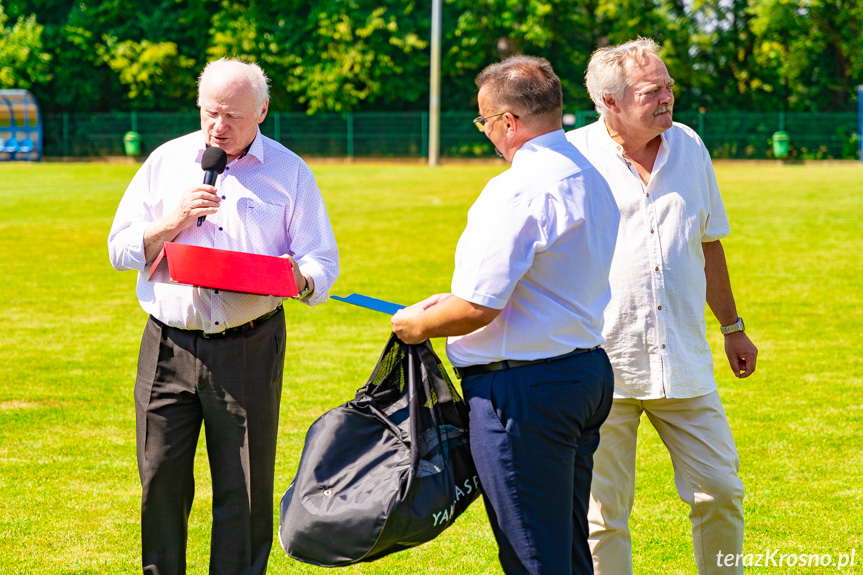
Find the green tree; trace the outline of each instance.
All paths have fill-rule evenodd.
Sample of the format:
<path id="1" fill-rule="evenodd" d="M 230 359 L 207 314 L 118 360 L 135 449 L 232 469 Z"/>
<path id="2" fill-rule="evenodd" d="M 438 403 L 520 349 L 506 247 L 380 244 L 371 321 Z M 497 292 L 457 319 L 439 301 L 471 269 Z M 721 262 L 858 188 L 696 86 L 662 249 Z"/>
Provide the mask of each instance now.
<path id="1" fill-rule="evenodd" d="M 545 57 L 552 65 L 562 82 L 565 109 L 584 110 L 593 108 L 585 87 L 584 75 L 589 58 L 597 47 L 619 43 L 652 33 L 654 39 L 672 49 L 665 54 L 671 68 L 682 59 L 688 65 L 688 53 L 685 48 L 678 53 L 677 47 L 686 43 L 691 23 L 672 18 L 665 2 L 633 0 L 447 0 L 444 17 L 447 36 L 444 44 L 445 100 L 457 110 L 474 105 L 476 92 L 473 80 L 482 67 L 516 53 Z"/>
<path id="2" fill-rule="evenodd" d="M 14 88 L 29 89 L 36 85 L 44 84 L 51 80 L 50 67 L 51 56 L 44 51 L 42 39 L 43 27 L 37 23 L 35 15 L 19 16 L 11 27 L 7 27 L 8 18 L 4 10 L 3 4 L 0 2 L 0 89 L 10 89 Z"/>
<path id="3" fill-rule="evenodd" d="M 424 74 L 426 81 L 417 81 L 422 70 L 428 70 L 428 35 L 430 14 L 417 14 L 415 2 L 389 2 L 387 6 L 373 0 L 355 0 L 349 1 L 330 0 L 316 4 L 310 16 L 316 23 L 316 46 L 303 52 L 301 64 L 295 67 L 288 83 L 288 90 L 296 94 L 300 102 L 307 104 L 310 113 L 321 110 L 340 111 L 358 109 L 363 102 L 389 109 L 415 109 L 428 101 L 420 102 L 421 95 L 427 95 L 428 73 Z"/>
<path id="4" fill-rule="evenodd" d="M 223 0 L 219 9 L 212 18 L 209 43 L 206 49 L 206 59 L 211 60 L 226 57 L 240 58 L 259 63 L 271 80 L 271 110 L 286 111 L 304 109 L 297 102 L 294 94 L 289 94 L 285 87 L 290 70 L 301 64 L 301 59 L 297 52 L 300 47 L 312 40 L 308 14 L 309 8 L 306 4 L 297 0 L 290 0 L 277 9 L 273 2 L 253 1 L 243 4 Z"/>
<path id="5" fill-rule="evenodd" d="M 177 46 L 174 42 L 160 42 L 156 43 L 145 40 L 138 42 L 130 40 L 120 41 L 106 36 L 103 44 L 97 45 L 97 52 L 105 63 L 113 70 L 121 84 L 125 87 L 131 109 L 150 110 L 161 108 L 166 101 L 179 104 L 188 99 L 189 95 L 195 93 L 196 63 L 194 59 L 179 54 Z"/>
<path id="6" fill-rule="evenodd" d="M 166 0 L 151 2 L 140 0 L 18 0 L 13 4 L 17 15 L 33 14 L 45 24 L 45 51 L 53 56 L 52 79 L 33 87 L 45 111 L 100 111 L 142 109 L 160 110 L 195 109 L 194 85 L 197 68 L 203 65 L 208 38 L 207 33 L 217 0 L 201 0 L 189 3 Z"/>
<path id="7" fill-rule="evenodd" d="M 679 94 L 677 108 L 719 110 L 747 108 L 743 103 L 751 89 L 759 81 L 753 76 L 754 64 L 753 56 L 754 41 L 750 28 L 751 15 L 748 10 L 749 0 L 697 0 L 690 2 L 674 0 L 669 16 L 671 26 L 686 21 L 686 26 L 672 43 L 665 43 L 664 48 L 677 56 L 668 67 L 678 83 L 674 86 Z"/>
<path id="8" fill-rule="evenodd" d="M 235 56 L 259 62 L 272 79 L 272 109 L 317 112 L 426 109 L 428 98 L 431 0 L 251 0 L 243 4 L 222 0 L 17 0 L 4 6 L 0 0 L 0 85 L 30 86 L 46 111 L 192 110 L 195 103 L 195 77 L 208 59 Z M 663 46 L 663 56 L 676 83 L 677 109 L 744 110 L 850 110 L 855 86 L 863 81 L 863 2 L 855 0 L 443 0 L 442 77 L 442 110 L 464 110 L 475 106 L 474 76 L 486 65 L 516 52 L 546 57 L 561 77 L 567 110 L 592 108 L 584 86 L 585 65 L 596 47 L 650 35 Z"/>
<path id="9" fill-rule="evenodd" d="M 85 23 L 78 24 L 73 16 L 68 23 L 57 27 L 52 35 L 51 47 L 54 55 L 54 73 L 52 81 L 42 87 L 39 94 L 40 102 L 45 102 L 46 111 L 87 112 L 121 110 L 126 108 L 120 84 L 110 68 L 98 61 L 94 47 L 98 40 Z"/>
<path id="10" fill-rule="evenodd" d="M 212 41 L 207 53 L 211 57 L 237 56 L 261 63 L 273 81 L 272 105 L 281 110 L 303 109 L 311 113 L 322 111 L 336 112 L 378 108 L 391 109 L 416 109 L 418 99 L 427 92 L 426 83 L 416 83 L 418 71 L 428 66 L 427 42 L 429 14 L 418 12 L 415 2 L 367 0 L 322 0 L 316 3 L 296 2 L 287 7 L 269 2 L 252 2 L 242 7 L 224 0 L 220 11 L 213 20 Z"/>
<path id="11" fill-rule="evenodd" d="M 195 109 L 196 78 L 205 61 L 207 34 L 213 14 L 217 12 L 218 3 L 214 0 L 207 0 L 189 3 L 172 0 L 107 0 L 94 4 L 86 13 L 91 24 L 90 29 L 97 30 L 94 64 L 110 69 L 123 94 L 126 109 L 175 111 Z"/>
<path id="12" fill-rule="evenodd" d="M 756 62 L 765 81 L 763 85 L 756 86 L 757 90 L 781 94 L 780 99 L 792 111 L 851 111 L 856 103 L 854 96 L 856 86 L 863 80 L 863 4 L 856 0 L 803 0 L 792 3 L 785 0 L 752 0 L 751 10 L 753 15 L 753 30 L 757 36 L 755 55 Z"/>

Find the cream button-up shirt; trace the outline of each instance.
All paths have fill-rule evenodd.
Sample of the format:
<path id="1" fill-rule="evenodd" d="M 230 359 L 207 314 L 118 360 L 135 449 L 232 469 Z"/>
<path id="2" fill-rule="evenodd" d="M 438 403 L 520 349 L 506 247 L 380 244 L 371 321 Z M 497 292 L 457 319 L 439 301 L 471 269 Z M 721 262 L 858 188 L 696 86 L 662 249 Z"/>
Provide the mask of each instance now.
<path id="1" fill-rule="evenodd" d="M 697 397 L 717 390 L 712 353 L 706 339 L 706 278 L 702 243 L 718 240 L 731 232 L 708 151 L 697 134 L 687 126 L 677 123 L 661 135 L 662 141 L 648 184 L 644 184 L 634 167 L 624 158 L 622 148 L 609 136 L 604 120 L 567 133 L 567 137 L 603 175 L 610 186 L 621 213 L 620 229 L 610 273 L 611 299 L 605 313 L 605 345 L 615 373 L 615 397 L 641 399 Z"/>

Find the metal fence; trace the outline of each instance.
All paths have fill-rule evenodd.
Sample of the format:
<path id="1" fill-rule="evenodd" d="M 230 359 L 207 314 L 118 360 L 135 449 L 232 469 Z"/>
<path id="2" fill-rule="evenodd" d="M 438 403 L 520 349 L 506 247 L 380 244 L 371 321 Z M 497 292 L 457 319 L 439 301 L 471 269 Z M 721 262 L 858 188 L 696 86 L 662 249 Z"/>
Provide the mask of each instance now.
<path id="1" fill-rule="evenodd" d="M 858 158 L 857 113 L 834 113 L 676 112 L 675 120 L 691 126 L 699 133 L 714 158 L 773 159 L 771 136 L 778 131 L 786 131 L 790 137 L 790 157 L 800 159 Z M 279 141 L 302 156 L 423 158 L 428 156 L 428 113 L 421 112 L 314 114 L 270 112 L 261 127 L 263 133 Z M 125 154 L 123 138 L 128 131 L 140 133 L 142 154 L 147 154 L 162 143 L 200 128 L 198 113 L 134 113 L 80 113 L 48 114 L 44 116 L 44 155 L 50 157 L 116 156 Z M 445 112 L 441 114 L 440 154 L 442 158 L 493 157 L 493 149 L 484 136 L 470 123 L 476 112 Z M 564 128 L 580 127 L 597 119 L 593 110 L 564 115 Z"/>

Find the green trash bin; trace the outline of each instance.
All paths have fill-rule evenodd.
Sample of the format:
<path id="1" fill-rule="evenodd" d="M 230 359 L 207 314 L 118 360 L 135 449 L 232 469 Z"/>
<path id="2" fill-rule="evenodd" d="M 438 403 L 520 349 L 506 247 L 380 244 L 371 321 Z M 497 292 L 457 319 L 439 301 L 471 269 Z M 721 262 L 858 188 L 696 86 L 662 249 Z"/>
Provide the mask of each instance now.
<path id="1" fill-rule="evenodd" d="M 141 135 L 134 131 L 130 131 L 125 134 L 123 139 L 126 156 L 138 156 L 141 152 Z"/>
<path id="2" fill-rule="evenodd" d="M 789 135 L 783 131 L 777 131 L 772 136 L 773 153 L 775 158 L 780 159 L 784 159 L 788 157 L 789 153 Z"/>

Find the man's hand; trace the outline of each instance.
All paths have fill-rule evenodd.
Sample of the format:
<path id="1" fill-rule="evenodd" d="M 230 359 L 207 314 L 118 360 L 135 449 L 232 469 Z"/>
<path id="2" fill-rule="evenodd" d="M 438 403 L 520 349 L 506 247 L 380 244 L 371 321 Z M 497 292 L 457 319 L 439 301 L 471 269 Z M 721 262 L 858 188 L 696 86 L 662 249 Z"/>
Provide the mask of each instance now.
<path id="1" fill-rule="evenodd" d="M 392 316 L 391 321 L 393 331 L 401 341 L 409 345 L 418 344 L 428 339 L 424 334 L 421 320 L 426 308 L 422 305 L 426 302 L 420 302 L 408 307 L 400 309 Z"/>
<path id="2" fill-rule="evenodd" d="M 427 339 L 422 321 L 425 317 L 423 313 L 437 305 L 451 296 L 452 294 L 440 293 L 431 296 L 423 300 L 405 308 L 400 309 L 397 313 L 393 315 L 391 320 L 393 331 L 399 338 L 403 342 L 410 345 L 421 343 Z"/>
<path id="3" fill-rule="evenodd" d="M 501 310 L 490 308 L 469 302 L 449 293 L 434 295 L 409 307 L 400 310 L 393 316 L 391 321 L 394 333 L 406 344 L 417 344 L 433 337 L 459 336 L 471 333 L 487 325 L 497 317 Z"/>
<path id="4" fill-rule="evenodd" d="M 288 254 L 284 254 L 280 257 L 289 259 L 291 263 L 294 278 L 299 294 L 304 291 L 305 287 L 309 287 L 309 293 L 314 292 L 314 282 L 312 278 L 304 276 L 300 270 L 298 262 L 293 257 Z"/>
<path id="5" fill-rule="evenodd" d="M 172 214 L 171 214 L 175 222 L 174 227 L 178 233 L 194 224 L 198 217 L 211 215 L 217 212 L 221 200 L 214 186 L 201 184 L 193 188 L 185 191 L 182 196 L 179 204 Z"/>
<path id="6" fill-rule="evenodd" d="M 180 232 L 194 225 L 198 217 L 216 213 L 221 200 L 216 193 L 216 187 L 201 184 L 184 192 L 176 209 L 150 224 L 145 231 L 143 241 L 145 253 L 145 259 L 148 265 L 153 261 L 162 249 L 165 242 L 174 240 Z"/>
<path id="7" fill-rule="evenodd" d="M 756 368 L 756 362 L 758 350 L 745 333 L 746 332 L 736 332 L 725 336 L 725 351 L 732 370 L 737 378 L 745 378 L 752 374 Z"/>

